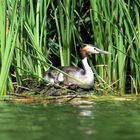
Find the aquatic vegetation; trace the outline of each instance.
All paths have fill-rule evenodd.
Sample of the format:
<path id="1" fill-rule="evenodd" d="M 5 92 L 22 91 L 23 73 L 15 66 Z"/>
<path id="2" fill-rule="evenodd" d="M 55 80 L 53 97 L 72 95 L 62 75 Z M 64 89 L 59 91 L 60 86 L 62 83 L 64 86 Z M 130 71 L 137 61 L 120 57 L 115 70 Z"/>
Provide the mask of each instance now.
<path id="1" fill-rule="evenodd" d="M 132 1 L 130 0 L 118 0 L 114 1 L 106 0 L 84 0 L 76 1 L 68 0 L 70 1 L 36 0 L 38 1 L 30 0 L 31 1 L 23 0 L 0 0 L 0 58 L 0 66 L 1 70 L 0 77 L 0 94 L 2 95 L 8 92 L 18 91 L 30 77 L 35 78 L 38 82 L 42 80 L 43 72 L 52 67 L 57 70 L 56 66 L 77 65 L 79 58 L 78 51 L 81 43 L 89 43 L 93 44 L 99 48 L 108 51 L 112 53 L 111 57 L 97 56 L 91 56 L 89 60 L 96 77 L 95 88 L 101 88 L 105 90 L 114 90 L 119 91 L 120 94 L 124 94 L 128 90 L 138 95 L 140 87 L 140 45 L 139 41 L 140 37 L 140 4 L 139 0 Z"/>

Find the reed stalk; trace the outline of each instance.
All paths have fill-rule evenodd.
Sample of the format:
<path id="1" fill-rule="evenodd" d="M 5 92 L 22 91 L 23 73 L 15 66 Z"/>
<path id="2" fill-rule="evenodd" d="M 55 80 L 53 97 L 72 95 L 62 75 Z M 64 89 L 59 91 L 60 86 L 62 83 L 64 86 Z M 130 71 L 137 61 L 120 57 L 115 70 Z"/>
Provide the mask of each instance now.
<path id="1" fill-rule="evenodd" d="M 140 46 L 140 4 L 139 0 L 132 1 L 130 0 L 118 0 L 114 1 L 104 0 L 85 0 L 76 1 L 70 0 L 66 1 L 62 0 L 57 1 L 45 0 L 32 0 L 28 1 L 22 0 L 0 0 L 0 58 L 0 66 L 1 70 L 0 75 L 0 94 L 2 95 L 14 90 L 14 84 L 22 86 L 24 79 L 33 76 L 35 76 L 39 82 L 43 76 L 43 72 L 47 70 L 51 67 L 55 68 L 55 63 L 51 62 L 53 56 L 57 57 L 56 63 L 60 62 L 61 66 L 68 65 L 76 65 L 79 60 L 78 49 L 79 51 L 79 44 L 84 43 L 92 43 L 99 48 L 111 52 L 112 56 L 106 56 L 102 55 L 98 56 L 94 56 L 90 63 L 95 74 L 95 79 L 99 84 L 103 88 L 111 87 L 117 89 L 121 94 L 125 94 L 127 88 L 131 89 L 131 93 L 138 93 L 140 89 L 140 52 L 139 54 Z M 93 63 L 96 64 L 94 67 Z"/>

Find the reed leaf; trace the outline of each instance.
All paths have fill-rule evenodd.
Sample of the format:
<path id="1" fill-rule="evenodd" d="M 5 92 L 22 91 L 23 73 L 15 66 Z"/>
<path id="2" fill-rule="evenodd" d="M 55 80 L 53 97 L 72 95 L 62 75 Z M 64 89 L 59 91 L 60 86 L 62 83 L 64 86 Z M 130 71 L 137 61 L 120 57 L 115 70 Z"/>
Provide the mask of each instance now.
<path id="1" fill-rule="evenodd" d="M 66 1 L 62 0 L 56 1 L 52 0 L 32 0 L 28 1 L 22 0 L 0 0 L 0 58 L 1 56 L 0 65 L 1 69 L 0 78 L 0 88 L 1 94 L 5 94 L 9 90 L 14 90 L 14 84 L 22 86 L 24 78 L 35 75 L 38 81 L 42 80 L 44 71 L 49 69 L 51 67 L 59 71 L 54 65 L 58 65 L 59 61 L 61 66 L 68 65 L 74 65 L 76 66 L 79 60 L 79 45 L 83 43 L 92 43 L 99 48 L 111 52 L 111 56 L 98 55 L 91 57 L 90 64 L 95 74 L 95 79 L 102 88 L 106 89 L 111 86 L 111 88 L 117 89 L 121 94 L 125 94 L 126 89 L 130 88 L 132 93 L 138 94 L 140 87 L 140 39 L 140 4 L 139 0 L 132 1 L 120 0 L 113 1 L 103 0 L 86 0 L 74 1 L 70 0 Z M 55 64 L 52 60 L 56 57 Z"/>

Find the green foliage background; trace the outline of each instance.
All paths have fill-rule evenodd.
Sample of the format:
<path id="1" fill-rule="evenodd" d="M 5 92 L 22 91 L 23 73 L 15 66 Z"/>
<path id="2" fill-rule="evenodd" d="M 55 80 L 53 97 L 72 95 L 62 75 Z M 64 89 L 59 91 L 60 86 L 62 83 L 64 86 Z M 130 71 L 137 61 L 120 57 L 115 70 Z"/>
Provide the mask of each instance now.
<path id="1" fill-rule="evenodd" d="M 96 77 L 96 81 L 98 81 L 101 87 L 104 87 L 105 89 L 112 88 L 116 90 L 120 90 L 121 95 L 125 93 L 126 88 L 130 88 L 132 93 L 138 94 L 140 86 L 140 0 L 114 0 L 116 1 L 108 0 L 77 0 L 79 1 L 71 0 L 0 0 L 0 59 L 0 66 L 1 70 L 0 77 L 0 94 L 2 95 L 7 93 L 7 91 L 14 91 L 16 87 L 22 86 L 25 79 L 29 77 L 35 77 L 39 82 L 42 78 L 43 72 L 47 70 L 50 67 L 61 65 L 77 65 L 79 58 L 78 51 L 81 43 L 91 43 L 98 47 L 98 48 L 106 50 L 113 54 L 110 56 L 90 56 L 90 62 L 91 66 L 95 73 Z"/>

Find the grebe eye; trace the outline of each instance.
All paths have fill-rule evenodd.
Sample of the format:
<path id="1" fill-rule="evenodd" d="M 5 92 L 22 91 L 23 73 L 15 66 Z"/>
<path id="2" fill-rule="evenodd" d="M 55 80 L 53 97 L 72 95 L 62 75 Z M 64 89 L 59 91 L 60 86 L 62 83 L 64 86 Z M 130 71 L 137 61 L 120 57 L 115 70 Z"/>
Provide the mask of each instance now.
<path id="1" fill-rule="evenodd" d="M 93 49 L 97 51 L 97 48 L 95 48 Z"/>

